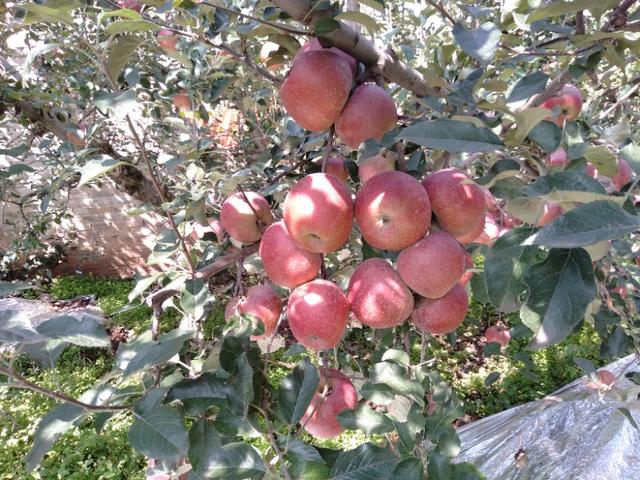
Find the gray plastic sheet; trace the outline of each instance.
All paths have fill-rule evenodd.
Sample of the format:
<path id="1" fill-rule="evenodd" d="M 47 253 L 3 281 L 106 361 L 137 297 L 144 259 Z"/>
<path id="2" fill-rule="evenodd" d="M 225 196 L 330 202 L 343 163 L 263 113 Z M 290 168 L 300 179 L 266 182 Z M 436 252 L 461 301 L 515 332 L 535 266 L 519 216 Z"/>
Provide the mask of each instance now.
<path id="1" fill-rule="evenodd" d="M 587 388 L 587 377 L 582 377 L 543 399 L 518 406 L 459 428 L 461 452 L 456 461 L 472 462 L 491 480 L 640 480 L 640 433 L 620 409 L 625 409 L 640 426 L 640 387 L 625 377 L 626 372 L 640 372 L 640 355 L 631 355 L 604 367 L 618 377 L 611 390 Z"/>

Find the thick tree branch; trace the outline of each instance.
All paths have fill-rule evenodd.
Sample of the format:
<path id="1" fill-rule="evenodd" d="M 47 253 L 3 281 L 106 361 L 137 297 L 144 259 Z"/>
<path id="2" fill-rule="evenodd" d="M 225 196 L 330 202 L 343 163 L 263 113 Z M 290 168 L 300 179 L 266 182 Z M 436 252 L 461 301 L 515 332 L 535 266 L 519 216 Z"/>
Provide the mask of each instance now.
<path id="1" fill-rule="evenodd" d="M 75 399 L 65 394 L 51 390 L 36 384 L 28 380 L 9 368 L 2 365 L 0 365 L 0 373 L 10 378 L 15 382 L 17 387 L 24 388 L 34 391 L 48 397 L 74 405 L 87 411 L 96 412 L 113 412 L 129 410 L 131 408 L 127 406 L 119 406 L 97 405 L 88 404 Z"/>
<path id="2" fill-rule="evenodd" d="M 387 81 L 395 83 L 405 88 L 420 97 L 429 95 L 438 96 L 443 96 L 444 92 L 439 88 L 430 86 L 426 81 L 421 73 L 399 60 L 392 51 L 379 51 L 371 41 L 343 22 L 338 22 L 340 28 L 319 36 L 323 41 L 344 51 L 352 56 L 369 68 L 377 68 Z M 314 30 L 317 22 L 331 15 L 326 11 L 313 10 L 308 0 L 271 0 L 271 2 L 287 13 L 294 19 L 306 25 Z"/>

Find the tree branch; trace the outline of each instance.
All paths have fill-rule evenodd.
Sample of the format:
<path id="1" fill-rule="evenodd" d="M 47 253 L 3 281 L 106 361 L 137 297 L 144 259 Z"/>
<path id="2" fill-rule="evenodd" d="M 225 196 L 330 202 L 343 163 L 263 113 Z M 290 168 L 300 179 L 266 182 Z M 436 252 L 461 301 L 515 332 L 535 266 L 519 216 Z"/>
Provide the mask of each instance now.
<path id="1" fill-rule="evenodd" d="M 48 397 L 74 405 L 87 411 L 96 412 L 114 412 L 130 410 L 130 406 L 119 406 L 97 405 L 88 404 L 75 399 L 65 394 L 51 390 L 36 384 L 28 380 L 9 368 L 2 365 L 0 365 L 0 373 L 10 378 L 17 383 L 19 387 L 25 388 L 36 392 Z"/>
<path id="2" fill-rule="evenodd" d="M 433 87 L 428 84 L 421 73 L 399 60 L 392 51 L 378 51 L 372 42 L 349 26 L 342 22 L 338 21 L 340 28 L 319 36 L 323 41 L 344 51 L 352 56 L 369 68 L 377 68 L 387 81 L 395 83 L 407 89 L 419 97 L 430 95 L 435 96 L 443 96 L 444 92 L 438 87 Z M 329 12 L 313 10 L 308 0 L 271 0 L 271 2 L 287 13 L 294 19 L 306 25 L 314 30 L 317 22 L 330 16 Z"/>

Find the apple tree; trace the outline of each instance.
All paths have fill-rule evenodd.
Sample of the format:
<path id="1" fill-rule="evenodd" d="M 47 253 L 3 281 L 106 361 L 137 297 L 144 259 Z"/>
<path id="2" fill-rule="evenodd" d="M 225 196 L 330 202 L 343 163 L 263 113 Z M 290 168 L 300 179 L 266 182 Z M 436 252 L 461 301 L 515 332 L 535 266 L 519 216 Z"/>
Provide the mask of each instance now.
<path id="1" fill-rule="evenodd" d="M 23 0 L 3 4 L 0 119 L 21 133 L 0 151 L 15 161 L 0 173 L 2 199 L 17 204 L 27 221 L 23 235 L 8 254 L 18 259 L 43 246 L 42 235 L 64 212 L 64 192 L 106 178 L 167 220 L 149 260 L 158 272 L 138 281 L 129 298 L 154 308 L 148 331 L 118 346 L 112 372 L 78 399 L 33 384 L 13 369 L 11 355 L 69 345 L 109 347 L 105 329 L 88 317 L 80 320 L 61 315 L 36 326 L 20 311 L 0 311 L 0 340 L 15 347 L 4 350 L 0 371 L 10 386 L 29 388 L 61 402 L 41 420 L 26 463 L 33 471 L 55 441 L 70 427 L 89 420 L 101 426 L 117 414 L 131 417 L 130 444 L 163 470 L 185 478 L 414 479 L 485 478 L 473 465 L 454 463 L 460 447 L 453 423 L 464 413 L 463 404 L 434 370 L 428 347 L 433 342 L 456 343 L 456 330 L 465 320 L 471 300 L 505 313 L 518 312 L 524 328 L 512 328 L 503 321 L 486 330 L 486 342 L 499 348 L 517 336 L 529 342 L 519 358 L 526 362 L 528 351 L 556 345 L 586 322 L 594 326 L 602 340 L 602 357 L 618 357 L 638 349 L 637 284 L 638 177 L 640 166 L 638 91 L 640 87 L 640 8 L 634 0 L 482 2 L 457 1 L 183 0 Z M 347 430 L 361 431 L 364 439 L 358 447 L 341 451 L 321 442 Z M 3 296 L 25 285 L 0 283 Z M 24 160 L 38 156 L 44 166 L 37 171 Z M 285 364 L 286 376 L 275 378 L 272 367 Z M 210 327 L 224 309 L 225 326 Z"/>

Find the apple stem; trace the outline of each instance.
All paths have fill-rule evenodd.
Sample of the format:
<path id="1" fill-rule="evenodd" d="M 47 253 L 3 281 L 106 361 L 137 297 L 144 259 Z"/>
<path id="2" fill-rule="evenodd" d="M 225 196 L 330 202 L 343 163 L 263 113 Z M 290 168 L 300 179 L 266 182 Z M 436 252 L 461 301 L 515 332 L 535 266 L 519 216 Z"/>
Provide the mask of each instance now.
<path id="1" fill-rule="evenodd" d="M 244 200 L 250 208 L 255 218 L 257 226 L 261 233 L 264 233 L 266 226 L 260 219 L 257 212 L 247 196 L 241 185 L 238 185 L 237 188 L 238 190 L 241 194 Z"/>

